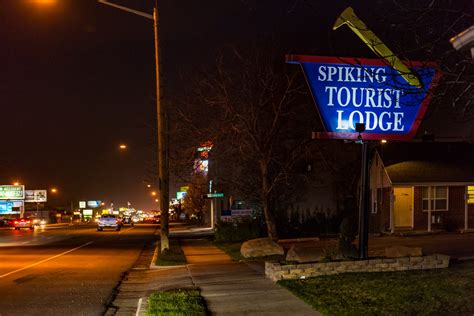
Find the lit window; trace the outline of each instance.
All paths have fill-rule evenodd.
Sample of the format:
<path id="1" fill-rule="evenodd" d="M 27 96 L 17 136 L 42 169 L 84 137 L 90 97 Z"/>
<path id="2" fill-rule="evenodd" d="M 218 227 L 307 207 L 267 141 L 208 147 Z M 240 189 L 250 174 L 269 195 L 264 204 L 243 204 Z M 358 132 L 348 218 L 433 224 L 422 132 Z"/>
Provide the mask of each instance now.
<path id="1" fill-rule="evenodd" d="M 428 211 L 429 209 L 432 211 L 444 211 L 448 210 L 448 186 L 432 186 L 430 187 L 422 187 L 422 207 L 423 211 Z"/>
<path id="2" fill-rule="evenodd" d="M 474 186 L 468 186 L 467 189 L 467 195 L 468 193 L 467 200 L 468 198 L 467 203 L 470 204 L 474 204 Z"/>

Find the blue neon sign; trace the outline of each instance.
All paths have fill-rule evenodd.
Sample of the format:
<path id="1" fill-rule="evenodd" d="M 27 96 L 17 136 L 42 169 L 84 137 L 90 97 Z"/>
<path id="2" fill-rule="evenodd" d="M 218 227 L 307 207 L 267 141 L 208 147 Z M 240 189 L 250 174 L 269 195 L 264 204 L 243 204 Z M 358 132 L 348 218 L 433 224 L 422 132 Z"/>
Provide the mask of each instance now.
<path id="1" fill-rule="evenodd" d="M 0 201 L 0 214 L 9 214 L 13 213 L 12 208 L 13 210 L 14 203 L 9 201 Z"/>
<path id="2" fill-rule="evenodd" d="M 326 133 L 319 133 L 322 138 L 333 138 L 354 139 L 359 135 L 355 130 L 355 123 L 365 123 L 366 131 L 361 135 L 365 139 L 385 139 L 408 140 L 414 137 L 425 113 L 430 99 L 429 91 L 439 79 L 439 74 L 435 65 L 416 62 L 411 62 L 411 67 L 417 74 L 422 83 L 421 88 L 409 85 L 399 72 L 378 59 L 364 59 L 292 55 L 287 57 L 289 63 L 297 63 L 301 65 L 318 108 Z"/>

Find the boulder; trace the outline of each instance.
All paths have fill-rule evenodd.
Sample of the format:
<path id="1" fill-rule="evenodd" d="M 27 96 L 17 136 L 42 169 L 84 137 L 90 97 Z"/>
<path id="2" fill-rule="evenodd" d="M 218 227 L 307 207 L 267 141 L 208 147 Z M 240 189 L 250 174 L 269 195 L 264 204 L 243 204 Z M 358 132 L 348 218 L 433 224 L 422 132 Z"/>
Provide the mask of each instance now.
<path id="1" fill-rule="evenodd" d="M 275 255 L 284 255 L 284 249 L 278 244 L 270 238 L 259 238 L 257 239 L 249 240 L 243 243 L 240 250 L 243 257 L 248 258 L 253 257 L 257 257 Z"/>
<path id="2" fill-rule="evenodd" d="M 385 248 L 385 256 L 388 258 L 413 257 L 417 257 L 422 256 L 422 248 L 420 247 L 416 247 L 396 246 L 392 246 L 394 247 L 389 247 Z"/>
<path id="3" fill-rule="evenodd" d="M 296 244 L 291 247 L 288 252 L 286 258 L 287 261 L 295 261 L 299 263 L 318 262 L 322 260 L 325 256 L 323 250 L 314 246 L 314 245 L 310 246 L 306 245 L 298 245 Z"/>

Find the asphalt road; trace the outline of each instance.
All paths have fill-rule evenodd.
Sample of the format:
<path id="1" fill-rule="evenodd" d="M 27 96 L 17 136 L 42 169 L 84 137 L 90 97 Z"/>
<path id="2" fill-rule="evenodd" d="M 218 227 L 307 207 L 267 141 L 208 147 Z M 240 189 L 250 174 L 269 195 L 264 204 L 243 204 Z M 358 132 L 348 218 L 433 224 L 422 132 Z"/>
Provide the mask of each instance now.
<path id="1" fill-rule="evenodd" d="M 0 316 L 13 315 L 102 315 L 111 299 L 113 291 L 120 281 L 124 273 L 130 269 L 146 243 L 158 237 L 154 235 L 157 225 L 135 225 L 134 227 L 124 226 L 120 232 L 111 229 L 97 232 L 94 226 L 62 226 L 39 228 L 32 231 L 25 229 L 18 231 L 7 229 L 0 230 Z"/>

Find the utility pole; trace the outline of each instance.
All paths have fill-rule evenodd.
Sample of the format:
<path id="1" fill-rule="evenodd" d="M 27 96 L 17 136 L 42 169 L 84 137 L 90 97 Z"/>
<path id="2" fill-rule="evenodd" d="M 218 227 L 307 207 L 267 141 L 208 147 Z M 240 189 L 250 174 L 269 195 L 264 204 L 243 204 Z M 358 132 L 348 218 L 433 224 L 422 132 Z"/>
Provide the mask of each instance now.
<path id="1" fill-rule="evenodd" d="M 153 20 L 154 24 L 155 63 L 156 81 L 156 98 L 157 120 L 157 130 L 158 150 L 157 157 L 159 169 L 158 172 L 158 186 L 160 194 L 160 199 L 161 221 L 160 226 L 161 248 L 161 252 L 169 250 L 169 170 L 168 141 L 167 119 L 166 112 L 162 103 L 161 105 L 159 59 L 159 40 L 158 23 L 159 19 L 158 12 L 158 0 L 154 1 L 153 15 L 142 12 L 109 2 L 106 0 L 98 0 L 98 2 Z"/>
<path id="2" fill-rule="evenodd" d="M 157 0 L 155 0 L 155 4 L 153 13 L 154 25 L 155 58 L 156 82 L 156 97 L 158 141 L 158 155 L 159 175 L 158 184 L 160 195 L 160 208 L 161 212 L 160 227 L 161 251 L 163 252 L 169 250 L 169 178 L 168 140 L 168 136 L 166 122 L 166 113 L 163 104 L 161 104 L 160 83 L 159 58 L 159 38 L 158 25 L 159 21 Z"/>

